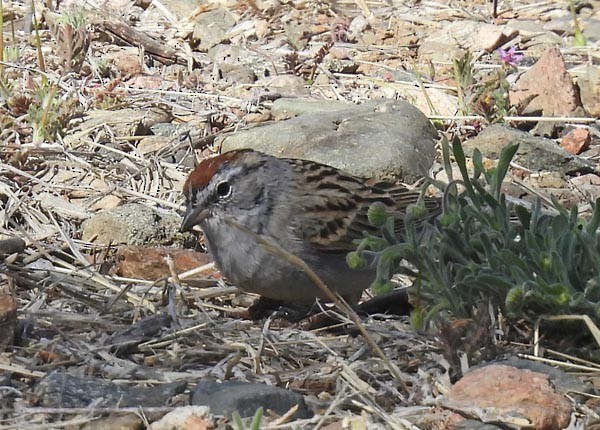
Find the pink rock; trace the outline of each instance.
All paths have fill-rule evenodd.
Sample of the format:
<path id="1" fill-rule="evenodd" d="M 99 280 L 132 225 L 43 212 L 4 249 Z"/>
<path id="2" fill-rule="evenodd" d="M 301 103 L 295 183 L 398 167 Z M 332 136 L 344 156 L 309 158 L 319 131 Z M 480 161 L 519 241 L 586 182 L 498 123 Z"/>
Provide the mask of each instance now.
<path id="1" fill-rule="evenodd" d="M 442 405 L 453 410 L 476 416 L 484 422 L 496 421 L 544 430 L 565 428 L 569 423 L 572 410 L 571 402 L 562 395 L 556 393 L 546 374 L 519 369 L 511 366 L 495 364 L 483 367 L 470 371 L 452 387 Z"/>
<path id="2" fill-rule="evenodd" d="M 173 260 L 174 268 L 177 273 L 181 273 L 209 263 L 210 261 L 208 254 L 190 250 L 186 250 L 164 247 L 152 247 L 124 246 L 117 251 L 117 260 L 116 273 L 121 276 L 132 278 L 151 280 L 156 280 L 172 276 L 165 258 L 169 257 Z M 202 273 L 199 277 L 203 278 L 216 275 L 216 269 L 209 272 Z"/>
<path id="3" fill-rule="evenodd" d="M 589 147 L 591 140 L 591 136 L 589 130 L 582 128 L 577 128 L 572 130 L 561 138 L 561 145 L 564 149 L 572 154 L 578 155 L 584 151 Z"/>
<path id="4" fill-rule="evenodd" d="M 509 93 L 510 105 L 525 107 L 525 112 L 543 112 L 543 116 L 570 116 L 581 104 L 579 94 L 573 80 L 567 71 L 564 61 L 558 48 L 554 47 L 547 50 L 540 58 L 537 63 L 521 76 Z"/>

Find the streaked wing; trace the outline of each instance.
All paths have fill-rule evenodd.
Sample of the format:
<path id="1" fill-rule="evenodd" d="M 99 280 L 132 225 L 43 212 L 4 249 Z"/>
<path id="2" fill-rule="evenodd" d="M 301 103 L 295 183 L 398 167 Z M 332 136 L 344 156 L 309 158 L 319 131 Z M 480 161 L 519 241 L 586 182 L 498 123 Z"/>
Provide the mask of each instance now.
<path id="1" fill-rule="evenodd" d="M 358 243 L 364 236 L 363 232 L 376 233 L 378 229 L 370 224 L 367 218 L 368 207 L 375 202 L 381 202 L 387 206 L 389 212 L 394 214 L 396 220 L 395 231 L 400 232 L 403 228 L 403 218 L 408 206 L 417 202 L 419 194 L 400 185 L 392 185 L 385 183 L 370 185 L 363 179 L 346 174 L 332 167 L 303 160 L 289 160 L 296 168 L 302 171 L 307 180 L 306 186 L 294 186 L 291 191 L 298 194 L 300 222 L 296 222 L 293 226 L 300 235 L 321 251 L 345 253 L 356 249 Z M 431 214 L 439 211 L 439 204 L 436 199 L 426 199 L 425 204 Z"/>

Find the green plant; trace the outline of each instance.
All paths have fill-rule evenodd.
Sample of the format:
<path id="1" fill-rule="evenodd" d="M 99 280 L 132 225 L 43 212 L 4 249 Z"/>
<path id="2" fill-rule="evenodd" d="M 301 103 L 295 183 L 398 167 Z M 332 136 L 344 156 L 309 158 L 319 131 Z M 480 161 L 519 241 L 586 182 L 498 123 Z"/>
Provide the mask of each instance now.
<path id="1" fill-rule="evenodd" d="M 263 414 L 263 408 L 261 407 L 256 410 L 256 411 L 248 428 L 248 430 L 260 430 L 261 423 Z M 237 411 L 232 414 L 232 420 L 234 424 L 236 430 L 247 430 L 243 423 L 242 419 Z"/>
<path id="2" fill-rule="evenodd" d="M 486 120 L 491 123 L 495 123 L 502 122 L 504 117 L 512 114 L 515 109 L 511 108 L 509 97 L 509 84 L 506 78 L 506 68 L 500 68 L 497 72 L 491 75 L 487 80 L 483 81 L 473 95 L 471 104 L 474 111 L 486 117 Z"/>
<path id="3" fill-rule="evenodd" d="M 2 57 L 4 62 L 16 62 L 19 60 L 21 51 L 20 50 L 17 46 L 5 46 L 2 53 Z"/>
<path id="4" fill-rule="evenodd" d="M 410 212 L 405 217 L 406 228 L 402 238 L 394 236 L 393 219 L 389 217 L 381 226 L 381 237 L 366 237 L 359 248 L 358 256 L 377 266 L 377 279 L 374 285 L 379 286 L 387 282 L 393 274 L 400 271 L 402 260 L 411 263 L 414 277 L 413 294 L 415 309 L 412 316 L 413 323 L 420 329 L 437 318 L 456 318 L 471 317 L 478 304 L 489 303 L 510 317 L 536 317 L 542 314 L 561 314 L 584 313 L 596 320 L 600 318 L 600 200 L 595 203 L 592 217 L 588 220 L 579 219 L 577 207 L 568 210 L 556 201 L 552 202 L 558 215 L 545 214 L 539 202 L 532 210 L 510 204 L 500 189 L 518 145 L 509 145 L 503 149 L 497 167 L 485 170 L 481 153 L 475 149 L 472 159 L 474 170 L 473 177 L 469 176 L 465 155 L 460 144 L 457 140 L 451 147 L 462 177 L 445 186 L 436 184 L 445 189 L 443 215 L 436 222 L 417 227 Z M 447 142 L 443 145 L 444 163 L 450 179 L 450 150 Z M 465 191 L 457 192 L 457 185 L 462 185 Z"/>
<path id="5" fill-rule="evenodd" d="M 88 14 L 85 10 L 81 9 L 82 10 L 67 10 L 63 12 L 59 18 L 59 23 L 63 24 L 67 24 L 71 26 L 75 29 L 86 28 L 89 22 L 88 18 Z"/>
<path id="6" fill-rule="evenodd" d="M 37 88 L 33 96 L 33 100 L 29 106 L 28 111 L 28 118 L 33 130 L 32 142 L 41 142 L 45 140 L 53 140 L 57 134 L 78 111 L 76 100 L 72 98 L 63 100 L 58 96 L 58 87 L 44 80 Z"/>
<path id="7" fill-rule="evenodd" d="M 28 116 L 33 128 L 33 142 L 40 142 L 54 137 L 57 130 L 56 123 L 54 116 L 58 110 L 60 102 L 56 97 L 57 89 L 55 85 L 43 85 L 39 87 L 37 94 L 37 102 L 30 105 L 28 112 Z"/>
<path id="8" fill-rule="evenodd" d="M 457 83 L 458 101 L 460 110 L 462 114 L 467 114 L 468 112 L 466 97 L 467 90 L 473 83 L 473 66 L 474 64 L 472 55 L 468 50 L 461 59 L 453 58 L 452 61 L 454 78 Z"/>
<path id="9" fill-rule="evenodd" d="M 579 24 L 576 11 L 574 2 L 573 0 L 569 0 L 569 5 L 571 16 L 573 20 L 574 32 L 574 36 L 573 45 L 577 47 L 581 47 L 586 46 L 587 42 L 586 38 L 583 33 Z"/>
<path id="10" fill-rule="evenodd" d="M 89 47 L 91 38 L 88 26 L 88 17 L 86 12 L 82 10 L 64 11 L 56 21 L 56 25 L 52 26 L 52 30 L 55 37 L 58 57 L 64 70 L 68 72 L 71 71 L 79 72 L 82 66 Z"/>

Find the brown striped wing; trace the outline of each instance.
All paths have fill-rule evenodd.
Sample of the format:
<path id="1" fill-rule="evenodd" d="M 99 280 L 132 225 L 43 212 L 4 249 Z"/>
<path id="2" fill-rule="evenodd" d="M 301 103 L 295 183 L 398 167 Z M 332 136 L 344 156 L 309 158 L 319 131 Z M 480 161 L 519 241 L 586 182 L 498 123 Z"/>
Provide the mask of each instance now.
<path id="1" fill-rule="evenodd" d="M 299 202 L 298 213 L 291 221 L 298 233 L 319 250 L 327 252 L 348 252 L 356 249 L 358 243 L 364 236 L 364 232 L 377 234 L 378 230 L 370 224 L 367 218 L 368 207 L 375 202 L 382 202 L 396 218 L 395 230 L 399 233 L 404 227 L 403 218 L 408 206 L 417 202 L 420 193 L 408 189 L 404 186 L 381 183 L 370 185 L 363 179 L 346 174 L 332 167 L 303 160 L 289 160 L 296 168 L 302 170 L 307 182 L 306 186 L 297 186 L 291 191 L 297 193 Z M 439 211 L 439 203 L 436 199 L 426 198 L 425 204 L 431 216 Z"/>

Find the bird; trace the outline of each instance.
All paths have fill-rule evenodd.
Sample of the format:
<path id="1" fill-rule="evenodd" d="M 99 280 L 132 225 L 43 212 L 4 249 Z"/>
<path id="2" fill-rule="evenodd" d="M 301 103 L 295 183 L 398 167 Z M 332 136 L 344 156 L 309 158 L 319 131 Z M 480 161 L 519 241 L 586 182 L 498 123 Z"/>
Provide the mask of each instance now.
<path id="1" fill-rule="evenodd" d="M 307 276 L 306 272 L 266 247 L 258 238 L 263 238 L 304 261 L 332 291 L 336 292 L 349 303 L 356 304 L 360 299 L 363 291 L 375 280 L 376 272 L 375 267 L 366 267 L 360 270 L 351 270 L 346 261 L 347 253 L 354 251 L 365 234 L 377 234 L 378 229 L 369 223 L 367 215 L 370 206 L 376 202 L 395 218 L 396 231 L 402 231 L 404 215 L 408 207 L 419 201 L 420 193 L 403 186 L 361 178 L 324 164 L 302 159 L 280 158 L 250 149 L 241 149 L 228 152 L 201 161 L 185 180 L 183 191 L 187 204 L 181 231 L 189 231 L 198 225 L 203 232 L 205 244 L 217 267 L 229 282 L 244 291 L 258 294 L 267 299 L 302 306 L 314 304 L 317 299 L 329 301 L 328 296 Z M 440 211 L 440 200 L 432 197 L 425 197 L 423 201 L 428 219 Z"/>

